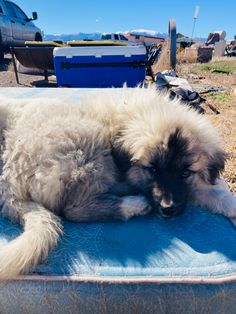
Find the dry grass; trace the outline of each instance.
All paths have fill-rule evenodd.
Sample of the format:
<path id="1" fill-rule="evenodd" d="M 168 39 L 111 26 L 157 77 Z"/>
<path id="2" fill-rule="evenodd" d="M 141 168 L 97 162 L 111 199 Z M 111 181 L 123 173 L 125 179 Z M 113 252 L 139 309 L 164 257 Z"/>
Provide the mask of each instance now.
<path id="1" fill-rule="evenodd" d="M 169 53 L 167 43 L 165 46 L 164 44 L 160 55 L 160 56 L 157 61 L 152 67 L 154 73 L 156 74 L 158 72 L 162 72 L 162 71 L 171 69 L 170 64 L 169 57 Z"/>
<path id="2" fill-rule="evenodd" d="M 170 64 L 169 55 L 168 44 L 164 44 L 160 56 L 157 61 L 153 66 L 152 68 L 155 74 L 158 72 L 161 72 L 165 70 L 169 70 L 171 69 Z M 177 52 L 176 56 L 177 66 L 180 64 L 191 64 L 195 62 L 196 60 L 196 54 L 194 53 L 190 54 L 192 53 L 185 54 L 185 49 L 181 48 L 177 48 Z"/>
<path id="3" fill-rule="evenodd" d="M 179 48 L 178 50 L 177 48 L 177 54 L 176 58 L 177 60 L 177 64 L 181 64 L 185 63 L 189 64 L 190 63 L 194 63 L 196 60 L 196 55 L 194 53 L 190 53 L 186 54 L 185 49 L 183 49 Z"/>
<path id="4" fill-rule="evenodd" d="M 206 64 L 195 64 L 179 63 L 177 66 L 177 71 L 178 75 L 186 79 L 191 83 L 197 83 L 206 84 L 212 87 L 218 87 L 226 89 L 221 92 L 211 92 L 201 95 L 206 101 L 203 106 L 212 123 L 216 125 L 225 142 L 225 146 L 228 156 L 224 176 L 232 192 L 236 193 L 236 118 L 236 73 L 234 73 L 236 65 L 236 58 L 218 58 L 220 59 L 215 59 Z M 209 108 L 208 104 L 212 105 L 221 113 L 218 115 L 214 114 Z M 228 74 L 217 71 L 212 71 L 214 68 L 219 69 L 227 70 Z"/>
<path id="5" fill-rule="evenodd" d="M 212 116 L 211 119 L 214 124 L 219 128 L 219 130 L 223 137 L 225 142 L 225 148 L 228 155 L 224 176 L 228 184 L 231 191 L 235 193 L 236 193 L 236 175 L 235 171 L 236 167 L 236 140 L 235 142 L 236 136 L 236 113 L 235 109 L 231 108 L 231 110 L 227 109 L 228 110 L 221 110 L 221 114 L 216 116 Z"/>

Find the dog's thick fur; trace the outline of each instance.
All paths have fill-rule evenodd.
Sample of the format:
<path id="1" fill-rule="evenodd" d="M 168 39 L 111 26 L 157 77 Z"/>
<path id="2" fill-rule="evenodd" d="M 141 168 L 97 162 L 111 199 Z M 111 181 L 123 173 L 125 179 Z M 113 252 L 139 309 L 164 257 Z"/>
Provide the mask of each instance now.
<path id="1" fill-rule="evenodd" d="M 2 146 L 2 157 L 3 169 L 1 178 L 2 196 L 4 203 L 2 211 L 5 216 L 24 225 L 24 231 L 22 235 L 0 249 L 0 280 L 10 279 L 36 265 L 56 244 L 62 232 L 60 216 L 73 221 L 100 221 L 112 219 L 128 219 L 133 216 L 147 214 L 151 207 L 163 216 L 171 216 L 179 213 L 188 200 L 215 210 L 215 205 L 205 196 L 198 197 L 198 190 L 211 189 L 224 167 L 225 155 L 222 143 L 215 130 L 204 117 L 175 101 L 170 101 L 167 96 L 159 95 L 151 88 L 146 89 L 138 88 L 131 90 L 123 88 L 123 91 L 114 90 L 81 97 L 80 104 L 45 99 L 14 101 L 0 99 L 0 126 Z M 218 211 L 223 212 L 222 205 Z"/>

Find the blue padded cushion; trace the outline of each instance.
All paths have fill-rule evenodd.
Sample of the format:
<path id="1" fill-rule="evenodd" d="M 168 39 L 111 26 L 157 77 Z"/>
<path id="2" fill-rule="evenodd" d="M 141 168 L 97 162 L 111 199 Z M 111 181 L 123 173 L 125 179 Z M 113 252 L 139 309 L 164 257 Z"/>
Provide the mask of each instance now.
<path id="1" fill-rule="evenodd" d="M 205 210 L 189 206 L 184 215 L 167 220 L 152 215 L 134 218 L 126 222 L 90 223 L 73 223 L 65 221 L 64 226 L 65 230 L 64 235 L 57 247 L 49 256 L 46 262 L 33 269 L 31 273 L 37 273 L 45 275 L 70 275 L 103 276 L 215 276 L 236 273 L 236 231 L 229 220 L 223 217 L 212 214 Z M 5 219 L 0 219 L 0 243 L 9 241 L 21 233 L 21 228 Z"/>
<path id="2" fill-rule="evenodd" d="M 144 217 L 134 218 L 127 222 L 91 223 L 76 223 L 64 222 L 65 233 L 57 247 L 49 256 L 47 260 L 32 271 L 26 280 L 19 280 L 6 283 L 0 283 L 0 314 L 7 314 L 16 313 L 23 314 L 76 313 L 91 314 L 110 313 L 114 314 L 161 313 L 190 314 L 194 313 L 235 314 L 236 302 L 236 279 L 234 275 L 236 271 L 236 232 L 230 221 L 223 217 L 212 214 L 203 209 L 189 206 L 183 215 L 169 220 L 165 220 L 151 215 Z M 11 240 L 21 233 L 21 228 L 7 220 L 0 219 L 0 242 L 5 242 Z M 209 280 L 218 276 L 224 279 L 214 283 Z M 77 275 L 75 280 L 70 279 L 69 275 Z M 232 276 L 233 280 L 223 280 Z M 116 282 L 114 278 L 120 278 L 120 282 Z M 190 279 L 200 278 L 199 282 Z M 65 275 L 58 280 L 58 275 Z M 173 279 L 179 277 L 177 282 Z M 101 278 L 108 279 L 103 282 Z M 151 278 L 152 282 L 147 281 Z"/>

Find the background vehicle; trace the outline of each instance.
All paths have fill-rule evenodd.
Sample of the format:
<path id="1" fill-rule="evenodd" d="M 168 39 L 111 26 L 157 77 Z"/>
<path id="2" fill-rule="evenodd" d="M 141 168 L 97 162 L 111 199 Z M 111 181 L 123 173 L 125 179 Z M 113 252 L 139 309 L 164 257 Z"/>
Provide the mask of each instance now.
<path id="1" fill-rule="evenodd" d="M 32 21 L 38 19 L 37 12 L 32 12 L 32 18 L 27 17 L 27 15 L 23 12 L 21 8 L 14 3 L 10 1 L 4 0 L 0 0 L 0 61 L 2 61 L 4 56 L 4 52 L 8 50 L 10 46 L 23 46 L 26 41 L 36 40 L 37 41 L 42 41 L 42 36 L 43 38 L 42 31 L 37 27 L 36 27 Z"/>
<path id="2" fill-rule="evenodd" d="M 124 35 L 120 34 L 108 33 L 104 33 L 103 35 L 102 33 L 101 39 L 104 40 L 120 41 L 125 41 L 127 42 L 128 40 Z"/>
<path id="3" fill-rule="evenodd" d="M 101 37 L 101 40 L 103 40 L 117 41 L 125 43 L 128 45 L 136 45 L 138 44 L 134 41 L 129 39 L 122 34 L 116 33 L 103 33 Z"/>

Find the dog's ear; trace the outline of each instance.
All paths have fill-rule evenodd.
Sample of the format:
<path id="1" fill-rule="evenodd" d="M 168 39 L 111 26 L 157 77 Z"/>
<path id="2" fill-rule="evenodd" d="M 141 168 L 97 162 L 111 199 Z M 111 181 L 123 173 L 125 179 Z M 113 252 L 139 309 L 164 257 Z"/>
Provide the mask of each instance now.
<path id="1" fill-rule="evenodd" d="M 111 154 L 115 163 L 117 167 L 120 171 L 125 172 L 129 170 L 131 166 L 131 158 L 130 154 L 119 146 L 115 147 L 116 146 L 113 146 L 111 152 Z"/>
<path id="2" fill-rule="evenodd" d="M 218 151 L 216 151 L 213 156 L 209 157 L 208 155 L 208 162 L 207 166 L 206 171 L 203 172 L 203 177 L 204 181 L 213 185 L 214 185 L 217 178 L 219 178 L 220 173 L 224 170 L 226 158 L 227 158 L 227 154 L 224 151 L 220 150 Z"/>

